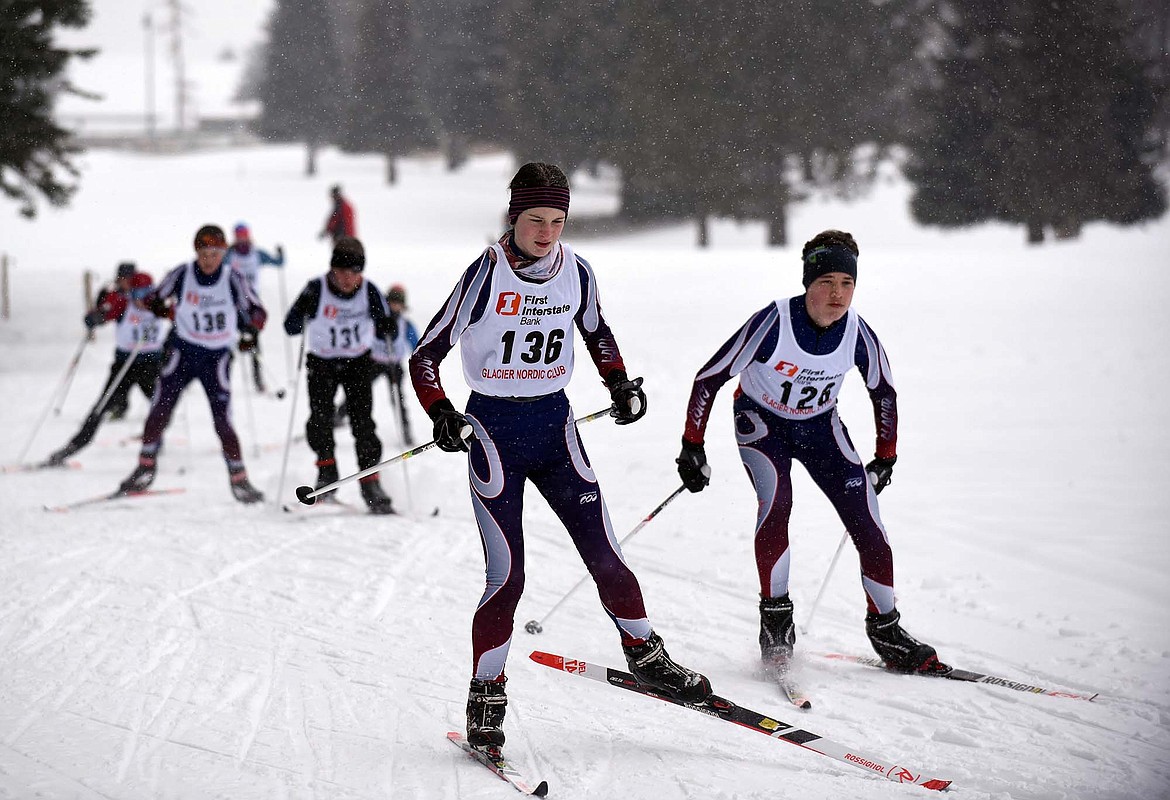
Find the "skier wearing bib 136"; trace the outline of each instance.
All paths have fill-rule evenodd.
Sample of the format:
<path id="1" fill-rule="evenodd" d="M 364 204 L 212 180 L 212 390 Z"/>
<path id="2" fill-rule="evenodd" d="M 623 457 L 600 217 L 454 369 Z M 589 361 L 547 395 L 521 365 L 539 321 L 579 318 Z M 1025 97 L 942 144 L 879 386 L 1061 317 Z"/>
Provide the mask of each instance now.
<path id="1" fill-rule="evenodd" d="M 340 237 L 334 246 L 328 274 L 309 281 L 285 316 L 284 329 L 288 335 L 306 334 L 306 366 L 310 411 L 306 427 L 306 441 L 317 456 L 317 489 L 338 480 L 333 427 L 334 400 L 339 386 L 343 388 L 360 471 L 381 461 L 382 447 L 372 415 L 372 381 L 375 369 L 370 350 L 377 339 L 395 339 L 398 329 L 397 318 L 389 310 L 378 288 L 362 276 L 366 258 L 361 241 L 351 237 Z M 390 514 L 394 512 L 391 499 L 382 489 L 378 472 L 360 479 L 361 496 L 373 514 Z"/>
<path id="2" fill-rule="evenodd" d="M 755 536 L 755 552 L 760 588 L 760 647 L 765 670 L 784 671 L 794 646 L 793 604 L 789 597 L 789 518 L 792 505 L 791 460 L 799 460 L 836 509 L 859 553 L 862 583 L 867 599 L 866 633 L 875 651 L 890 669 L 906 672 L 946 672 L 949 668 L 938 660 L 935 649 L 912 638 L 901 627 L 893 590 L 893 558 L 886 531 L 880 519 L 876 494 L 889 484 L 896 459 L 897 419 L 896 396 L 886 355 L 873 330 L 851 309 L 859 250 L 851 234 L 828 229 L 805 244 L 802 255 L 804 295 L 777 300 L 752 316 L 697 373 L 689 403 L 677 471 L 690 492 L 702 491 L 710 476 L 703 445 L 705 430 L 716 393 L 732 376 L 741 375 L 733 406 L 739 454 L 760 501 Z M 864 466 L 835 407 L 844 374 L 855 366 L 863 376 L 875 411 L 876 457 Z"/>
<path id="3" fill-rule="evenodd" d="M 143 303 L 160 317 L 172 313 L 174 322 L 168 339 L 163 365 L 143 432 L 138 466 L 122 483 L 119 489 L 122 493 L 146 490 L 155 479 L 157 454 L 180 395 L 191 381 L 199 380 L 207 397 L 229 475 L 233 498 L 244 503 L 262 502 L 264 496 L 248 481 L 238 436 L 231 423 L 231 347 L 242 330 L 253 334 L 265 325 L 267 314 L 240 275 L 223 263 L 228 244 L 222 228 L 207 224 L 197 231 L 194 242 L 196 259 L 172 269 Z"/>
<path id="4" fill-rule="evenodd" d="M 523 496 L 525 481 L 530 479 L 561 520 L 597 586 L 602 606 L 617 627 L 627 661 L 638 680 L 670 695 L 692 701 L 703 701 L 712 692 L 706 678 L 673 662 L 649 623 L 638 581 L 623 559 L 595 476 L 581 444 L 573 412 L 563 390 L 573 373 L 574 328 L 578 329 L 610 393 L 618 425 L 640 420 L 647 408 L 640 380 L 629 380 L 615 339 L 602 315 L 593 268 L 559 240 L 569 208 L 569 184 L 563 172 L 552 164 L 530 163 L 522 166 L 510 183 L 509 230 L 465 271 L 450 297 L 430 323 L 409 362 L 412 382 L 421 404 L 433 421 L 436 444 L 447 452 L 468 452 L 471 498 L 486 558 L 486 587 L 472 621 L 473 672 L 467 707 L 468 742 L 478 747 L 502 746 L 506 702 L 504 669 L 513 630 L 514 615 L 524 584 Z M 472 391 L 465 414 L 456 410 L 440 383 L 440 363 L 458 341 L 464 376 Z"/>

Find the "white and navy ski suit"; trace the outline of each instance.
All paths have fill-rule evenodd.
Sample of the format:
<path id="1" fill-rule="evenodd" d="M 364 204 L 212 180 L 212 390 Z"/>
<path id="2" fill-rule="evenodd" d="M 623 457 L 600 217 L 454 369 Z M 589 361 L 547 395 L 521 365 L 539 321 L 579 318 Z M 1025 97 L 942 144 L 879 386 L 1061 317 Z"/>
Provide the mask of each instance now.
<path id="1" fill-rule="evenodd" d="M 602 604 L 627 644 L 646 639 L 651 633 L 638 581 L 623 559 L 599 486 L 579 437 L 574 415 L 563 389 L 573 371 L 574 330 L 579 331 L 602 377 L 624 367 L 618 347 L 601 311 L 594 274 L 589 264 L 559 242 L 547 258 L 560 259 L 560 271 L 542 283 L 527 281 L 511 269 L 509 257 L 515 258 L 507 235 L 470 266 L 424 334 L 409 363 L 412 382 L 424 409 L 446 396 L 439 381 L 440 362 L 459 341 L 464 374 L 472 392 L 465 412 L 476 436 L 470 445 L 469 476 L 472 502 L 486 558 L 486 586 L 473 619 L 472 637 L 475 678 L 488 681 L 502 675 L 513 629 L 514 614 L 524 586 L 523 494 L 525 482 L 531 480 L 561 520 L 596 584 Z"/>
<path id="2" fill-rule="evenodd" d="M 733 405 L 739 454 L 755 489 L 759 504 L 754 547 L 762 598 L 782 597 L 789 592 L 789 519 L 792 506 L 791 460 L 799 460 L 836 509 L 859 553 L 862 579 L 869 610 L 885 613 L 894 609 L 892 552 L 862 460 L 837 413 L 836 400 L 845 373 L 855 366 L 864 378 L 874 408 L 877 456 L 887 458 L 896 456 L 897 420 L 896 395 L 886 355 L 874 332 L 852 309 L 827 329 L 820 329 L 811 322 L 802 296 L 778 300 L 753 315 L 697 373 L 689 402 L 684 440 L 700 445 L 718 389 L 735 375 L 741 376 Z"/>

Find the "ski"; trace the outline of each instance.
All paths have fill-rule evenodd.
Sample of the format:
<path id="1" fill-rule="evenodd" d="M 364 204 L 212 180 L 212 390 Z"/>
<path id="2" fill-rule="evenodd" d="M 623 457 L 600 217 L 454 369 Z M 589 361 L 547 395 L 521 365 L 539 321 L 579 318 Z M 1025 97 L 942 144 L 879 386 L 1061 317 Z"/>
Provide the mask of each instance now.
<path id="1" fill-rule="evenodd" d="M 671 703 L 779 739 L 860 769 L 877 774 L 893 782 L 914 784 L 932 790 L 944 790 L 951 784 L 950 780 L 931 777 L 926 774 L 872 755 L 862 754 L 846 746 L 790 724 L 737 705 L 721 697 L 713 695 L 702 703 L 691 703 L 671 698 L 637 682 L 633 675 L 619 670 L 544 652 L 534 651 L 529 658 L 541 665 Z"/>
<path id="2" fill-rule="evenodd" d="M 792 677 L 789 664 L 785 663 L 766 666 L 764 671 L 767 677 L 774 682 L 786 699 L 795 706 L 803 710 L 808 710 L 812 708 L 811 701 Z"/>
<path id="3" fill-rule="evenodd" d="M 177 487 L 166 489 L 149 489 L 127 492 L 118 491 L 66 504 L 55 506 L 44 505 L 44 511 L 55 512 L 61 513 L 71 511 L 83 507 L 120 499 L 128 499 L 147 496 L 166 495 L 183 493 L 186 489 Z"/>
<path id="4" fill-rule="evenodd" d="M 928 677 L 937 677 L 966 682 L 990 684 L 1028 693 L 1090 701 L 1098 697 L 1098 692 L 1089 695 L 1035 686 L 1001 677 L 952 667 L 947 673 L 908 673 Z M 870 666 L 889 671 L 883 661 L 876 657 L 834 653 L 821 653 L 826 658 Z"/>
<path id="5" fill-rule="evenodd" d="M 498 747 L 475 747 L 468 743 L 464 735 L 457 732 L 448 732 L 447 739 L 457 746 L 478 762 L 482 764 L 523 794 L 538 797 L 547 796 L 548 786 L 547 782 L 542 780 L 534 786 L 504 758 Z"/>
<path id="6" fill-rule="evenodd" d="M 0 469 L 0 474 L 10 474 L 26 472 L 33 472 L 54 469 L 70 469 L 72 470 L 81 469 L 81 463 L 77 461 L 68 461 L 60 464 L 51 464 L 47 462 L 32 464 L 17 464 L 3 465 Z"/>

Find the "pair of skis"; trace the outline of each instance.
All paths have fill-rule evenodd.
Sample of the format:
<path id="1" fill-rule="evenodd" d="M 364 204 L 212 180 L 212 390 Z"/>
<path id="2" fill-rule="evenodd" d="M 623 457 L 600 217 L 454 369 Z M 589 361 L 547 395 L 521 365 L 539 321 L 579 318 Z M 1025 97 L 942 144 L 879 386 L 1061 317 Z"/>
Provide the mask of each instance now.
<path id="1" fill-rule="evenodd" d="M 628 672 L 534 650 L 529 658 L 543 666 L 650 697 L 711 716 L 795 745 L 854 767 L 878 774 L 890 781 L 915 785 L 938 791 L 947 789 L 952 781 L 869 754 L 860 752 L 795 725 L 749 709 L 715 695 L 700 703 L 690 703 L 667 696 L 639 682 Z M 460 733 L 448 733 L 448 739 L 524 794 L 544 797 L 549 788 L 544 780 L 534 783 L 507 761 L 498 747 L 480 748 L 472 747 Z M 922 677 L 937 677 L 968 682 L 985 683 L 1028 693 L 1091 701 L 1098 696 L 1045 688 L 978 672 L 953 668 L 944 673 L 922 673 Z M 767 671 L 789 701 L 799 708 L 810 708 L 812 704 L 792 679 L 786 664 L 779 664 Z M 878 658 L 829 653 L 823 657 L 884 669 L 885 665 Z"/>
<path id="2" fill-rule="evenodd" d="M 56 506 L 45 505 L 44 510 L 49 512 L 64 513 L 85 507 L 122 499 L 128 499 L 152 496 L 178 494 L 185 492 L 185 488 L 178 487 L 162 489 L 147 489 L 127 492 L 119 490 L 112 493 L 108 493 Z"/>
<path id="3" fill-rule="evenodd" d="M 715 695 L 696 703 L 676 699 L 638 682 L 631 673 L 583 661 L 534 650 L 529 657 L 539 665 L 676 705 L 806 749 L 868 772 L 878 774 L 890 781 L 916 785 L 933 790 L 945 790 L 951 782 L 870 754 L 865 754 L 792 724 L 752 710 Z M 549 789 L 545 781 L 534 783 L 505 759 L 499 749 L 494 747 L 479 748 L 469 745 L 461 734 L 452 731 L 447 738 L 522 793 L 527 795 L 544 796 Z"/>

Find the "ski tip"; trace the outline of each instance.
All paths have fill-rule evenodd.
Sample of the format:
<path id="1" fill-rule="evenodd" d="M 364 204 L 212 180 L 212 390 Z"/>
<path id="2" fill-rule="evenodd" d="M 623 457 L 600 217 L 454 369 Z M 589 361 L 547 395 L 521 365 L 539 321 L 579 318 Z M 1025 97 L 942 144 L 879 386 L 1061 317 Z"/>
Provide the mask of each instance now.
<path id="1" fill-rule="evenodd" d="M 547 781 L 542 780 L 535 788 L 532 792 L 532 796 L 541 797 L 545 797 L 548 792 L 548 786 Z"/>
<path id="2" fill-rule="evenodd" d="M 803 710 L 812 710 L 812 704 L 810 700 L 804 698 L 803 702 L 798 703 L 797 707 Z"/>
<path id="3" fill-rule="evenodd" d="M 556 669 L 564 670 L 565 659 L 561 656 L 540 651 L 531 651 L 529 658 L 539 664 Z"/>
<path id="4" fill-rule="evenodd" d="M 950 780 L 932 779 L 919 784 L 924 788 L 937 791 L 943 791 L 948 789 L 952 782 Z"/>

